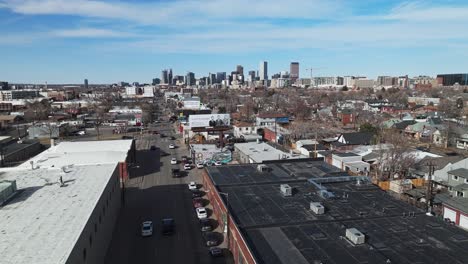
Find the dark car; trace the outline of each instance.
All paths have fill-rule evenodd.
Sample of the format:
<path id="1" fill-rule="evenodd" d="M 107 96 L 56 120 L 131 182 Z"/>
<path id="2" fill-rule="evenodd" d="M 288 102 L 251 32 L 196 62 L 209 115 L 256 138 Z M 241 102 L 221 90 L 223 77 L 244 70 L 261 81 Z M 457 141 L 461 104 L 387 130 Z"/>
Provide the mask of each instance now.
<path id="1" fill-rule="evenodd" d="M 211 232 L 206 232 L 202 234 L 205 241 L 205 245 L 209 247 L 218 246 L 221 242 L 217 233 Z"/>
<path id="2" fill-rule="evenodd" d="M 175 140 L 176 138 L 173 136 L 170 137 L 171 140 Z"/>
<path id="3" fill-rule="evenodd" d="M 166 219 L 162 219 L 162 234 L 165 235 L 170 235 L 174 233 L 175 229 L 175 222 L 173 218 L 164 218 Z"/>
<path id="4" fill-rule="evenodd" d="M 210 219 L 206 218 L 204 219 L 200 219 L 201 231 L 204 232 L 208 232 L 213 230 L 213 226 Z"/>
<path id="5" fill-rule="evenodd" d="M 217 247 L 211 247 L 209 250 L 210 255 L 213 257 L 218 257 L 223 256 L 223 252 L 221 248 Z"/>
<path id="6" fill-rule="evenodd" d="M 180 169 L 172 169 L 172 177 L 177 178 L 177 177 L 181 177 L 181 174 Z"/>
<path id="7" fill-rule="evenodd" d="M 203 206 L 203 199 L 198 197 L 197 198 L 193 198 L 193 200 L 192 200 L 194 208 L 204 207 Z"/>
<path id="8" fill-rule="evenodd" d="M 154 145 L 150 147 L 150 151 L 151 150 L 153 151 L 157 149 L 156 146 L 155 147 Z"/>
<path id="9" fill-rule="evenodd" d="M 192 198 L 202 197 L 204 196 L 204 192 L 199 190 L 193 190 L 192 193 Z"/>

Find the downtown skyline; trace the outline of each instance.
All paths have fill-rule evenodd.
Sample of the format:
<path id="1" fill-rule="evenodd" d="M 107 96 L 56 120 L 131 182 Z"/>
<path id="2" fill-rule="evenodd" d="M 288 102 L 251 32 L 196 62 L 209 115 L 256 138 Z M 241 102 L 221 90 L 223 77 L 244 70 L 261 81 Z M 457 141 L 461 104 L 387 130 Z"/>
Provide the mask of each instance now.
<path id="1" fill-rule="evenodd" d="M 235 5 L 226 0 L 197 2 L 193 1 L 133 1 L 129 2 L 105 1 L 74 1 L 52 0 L 41 1 L 15 0 L 0 0 L 0 48 L 3 61 L 0 67 L 0 79 L 14 83 L 82 83 L 85 78 L 91 83 L 110 83 L 120 81 L 132 81 L 147 82 L 159 76 L 162 69 L 171 68 L 179 74 L 194 72 L 196 77 L 207 76 L 209 72 L 230 72 L 236 69 L 236 65 L 242 65 L 245 72 L 259 69 L 259 61 L 268 61 L 268 75 L 283 71 L 289 71 L 289 63 L 296 61 L 301 64 L 299 76 L 306 79 L 311 74 L 305 70 L 311 67 L 323 68 L 313 76 L 363 75 L 373 78 L 379 75 L 432 75 L 466 71 L 468 55 L 468 34 L 464 28 L 468 20 L 468 5 L 462 1 L 379 1 L 352 3 L 341 1 L 316 1 L 294 0 L 287 5 L 279 1 L 237 1 Z"/>

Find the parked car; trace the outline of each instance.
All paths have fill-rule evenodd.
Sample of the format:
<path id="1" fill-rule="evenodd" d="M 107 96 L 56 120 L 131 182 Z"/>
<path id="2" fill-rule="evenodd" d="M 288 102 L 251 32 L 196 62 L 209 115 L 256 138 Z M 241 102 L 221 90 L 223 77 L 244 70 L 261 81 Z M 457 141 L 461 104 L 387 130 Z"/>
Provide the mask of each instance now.
<path id="1" fill-rule="evenodd" d="M 206 244 L 206 246 L 210 247 L 217 246 L 219 245 L 221 241 L 219 239 L 217 235 L 217 233 L 211 232 L 206 232 L 202 234 Z"/>
<path id="2" fill-rule="evenodd" d="M 196 208 L 197 217 L 200 219 L 203 219 L 208 217 L 206 209 L 203 207 L 198 207 L 200 208 Z"/>
<path id="3" fill-rule="evenodd" d="M 204 192 L 199 190 L 192 190 L 192 198 L 202 197 L 204 196 Z"/>
<path id="4" fill-rule="evenodd" d="M 175 222 L 173 218 L 164 218 L 166 219 L 162 219 L 162 234 L 165 235 L 170 235 L 174 233 L 175 229 Z"/>
<path id="5" fill-rule="evenodd" d="M 177 163 L 177 159 L 175 158 L 171 158 L 171 163 L 172 165 L 176 165 Z"/>
<path id="6" fill-rule="evenodd" d="M 201 198 L 195 198 L 191 201 L 193 202 L 193 206 L 196 208 L 203 207 L 203 199 Z"/>
<path id="7" fill-rule="evenodd" d="M 181 174 L 180 169 L 172 169 L 172 177 L 176 178 L 181 177 Z"/>
<path id="8" fill-rule="evenodd" d="M 175 149 L 175 145 L 174 144 L 170 144 L 169 147 L 169 149 Z"/>
<path id="9" fill-rule="evenodd" d="M 196 182 L 190 182 L 188 185 L 189 190 L 197 190 L 197 186 Z"/>
<path id="10" fill-rule="evenodd" d="M 196 166 L 198 169 L 203 169 L 204 168 L 204 164 L 202 162 L 198 162 L 197 161 Z"/>
<path id="11" fill-rule="evenodd" d="M 190 170 L 192 168 L 190 164 L 189 163 L 185 163 L 184 166 L 184 170 Z"/>
<path id="12" fill-rule="evenodd" d="M 187 160 L 187 155 L 186 157 L 185 155 L 181 157 L 182 162 L 185 162 L 183 163 L 187 162 L 188 158 Z"/>
<path id="13" fill-rule="evenodd" d="M 175 140 L 176 138 L 173 136 L 170 137 L 171 140 Z"/>
<path id="14" fill-rule="evenodd" d="M 201 231 L 204 232 L 208 232 L 213 230 L 213 227 L 210 219 L 206 218 L 204 219 L 200 219 Z"/>
<path id="15" fill-rule="evenodd" d="M 141 233 L 143 237 L 150 236 L 152 235 L 153 231 L 153 225 L 152 221 L 146 221 L 142 223 L 141 229 Z"/>
<path id="16" fill-rule="evenodd" d="M 217 247 L 210 247 L 209 252 L 212 257 L 218 257 L 223 256 L 223 252 L 221 248 Z"/>
<path id="17" fill-rule="evenodd" d="M 150 148 L 151 151 L 155 151 L 157 149 L 156 146 L 152 145 Z"/>

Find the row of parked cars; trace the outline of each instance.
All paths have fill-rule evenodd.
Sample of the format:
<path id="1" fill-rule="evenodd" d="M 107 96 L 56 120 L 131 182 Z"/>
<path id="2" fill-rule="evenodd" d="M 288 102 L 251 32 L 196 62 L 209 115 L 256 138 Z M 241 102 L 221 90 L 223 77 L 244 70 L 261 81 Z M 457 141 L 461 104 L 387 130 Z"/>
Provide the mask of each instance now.
<path id="1" fill-rule="evenodd" d="M 222 235 L 216 232 L 212 232 L 214 228 L 214 222 L 215 220 L 208 218 L 208 212 L 205 206 L 205 201 L 202 197 L 206 194 L 203 191 L 199 190 L 199 187 L 196 182 L 190 182 L 188 185 L 189 190 L 192 192 L 192 201 L 198 220 L 199 218 L 200 228 L 206 246 L 210 247 L 209 250 L 210 254 L 215 257 L 223 255 L 222 248 L 217 247 L 222 241 Z"/>
<path id="2" fill-rule="evenodd" d="M 171 235 L 174 233 L 175 229 L 175 222 L 173 218 L 165 218 L 161 220 L 161 233 L 164 235 Z M 144 221 L 141 226 L 141 235 L 144 237 L 152 236 L 153 234 L 153 222 L 151 221 Z"/>

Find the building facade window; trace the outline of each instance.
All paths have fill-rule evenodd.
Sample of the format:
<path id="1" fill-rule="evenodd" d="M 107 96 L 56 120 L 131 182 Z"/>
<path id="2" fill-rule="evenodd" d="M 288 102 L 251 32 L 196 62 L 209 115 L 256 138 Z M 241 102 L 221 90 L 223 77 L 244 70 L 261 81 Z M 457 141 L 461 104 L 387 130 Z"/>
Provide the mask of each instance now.
<path id="1" fill-rule="evenodd" d="M 455 180 L 458 181 L 458 176 L 453 175 L 452 177 L 454 181 Z"/>

